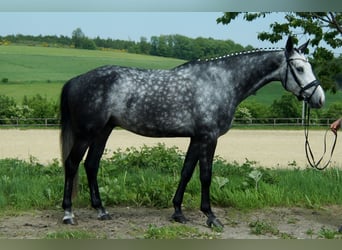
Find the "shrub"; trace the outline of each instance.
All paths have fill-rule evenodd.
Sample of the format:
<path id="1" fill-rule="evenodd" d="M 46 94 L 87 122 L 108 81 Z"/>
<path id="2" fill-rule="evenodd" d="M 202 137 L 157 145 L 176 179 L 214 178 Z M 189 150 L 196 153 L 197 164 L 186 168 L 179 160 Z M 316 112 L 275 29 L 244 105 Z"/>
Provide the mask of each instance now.
<path id="1" fill-rule="evenodd" d="M 339 103 L 334 103 L 331 105 L 329 107 L 324 114 L 325 117 L 328 118 L 336 119 L 341 117 L 342 113 L 342 103 L 338 102 Z"/>
<path id="2" fill-rule="evenodd" d="M 32 110 L 26 118 L 57 118 L 58 114 L 58 106 L 55 101 L 50 101 L 45 97 L 44 97 L 39 94 L 36 95 L 30 98 L 26 96 L 25 95 L 22 104 L 23 106 L 27 106 L 28 107 Z"/>
<path id="3" fill-rule="evenodd" d="M 16 103 L 14 99 L 10 97 L 4 95 L 0 95 L 0 124 L 6 124 L 10 122 L 10 118 L 16 116 Z"/>
<path id="4" fill-rule="evenodd" d="M 9 79 L 7 78 L 2 78 L 1 82 L 4 83 L 8 83 L 9 81 Z"/>
<path id="5" fill-rule="evenodd" d="M 273 117 L 278 118 L 282 118 L 286 117 L 290 118 L 301 117 L 301 111 L 300 102 L 291 94 L 284 94 L 281 98 L 280 100 L 275 100 L 272 104 L 270 108 Z"/>
<path id="6" fill-rule="evenodd" d="M 243 107 L 241 107 L 239 106 L 236 111 L 235 114 L 235 119 L 241 119 L 241 121 L 239 122 L 246 123 L 251 123 L 252 119 L 252 115 L 248 108 L 246 107 L 241 106 Z"/>

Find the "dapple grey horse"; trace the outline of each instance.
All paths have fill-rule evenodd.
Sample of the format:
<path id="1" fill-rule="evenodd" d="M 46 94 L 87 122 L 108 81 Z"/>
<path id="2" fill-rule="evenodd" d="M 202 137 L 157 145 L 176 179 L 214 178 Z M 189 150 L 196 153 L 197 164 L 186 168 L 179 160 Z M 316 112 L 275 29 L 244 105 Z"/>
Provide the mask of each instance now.
<path id="1" fill-rule="evenodd" d="M 84 164 L 88 180 L 92 207 L 98 210 L 98 219 L 110 219 L 110 216 L 103 206 L 100 197 L 97 179 L 100 159 L 104 151 L 106 142 L 113 128 L 120 127 L 138 134 L 151 137 L 191 137 L 190 143 L 181 173 L 180 181 L 173 200 L 175 210 L 172 219 L 185 224 L 186 220 L 181 208 L 184 192 L 198 162 L 199 162 L 201 187 L 201 210 L 207 217 L 207 225 L 222 227 L 222 223 L 215 217 L 210 204 L 210 190 L 213 158 L 218 138 L 229 130 L 236 109 L 239 103 L 265 85 L 274 81 L 281 81 L 285 89 L 306 102 L 313 108 L 321 108 L 325 101 L 324 92 L 314 74 L 310 64 L 303 53 L 308 43 L 296 48 L 289 36 L 285 49 L 273 50 L 259 50 L 235 54 L 207 60 L 199 60 L 190 62 L 169 70 L 154 70 L 112 66 L 103 66 L 69 80 L 63 88 L 61 98 L 61 135 L 62 155 L 65 172 L 64 196 L 62 206 L 65 212 L 63 220 L 65 224 L 75 224 L 72 209 L 72 195 L 76 181 L 78 167 L 84 155 L 88 151 Z"/>

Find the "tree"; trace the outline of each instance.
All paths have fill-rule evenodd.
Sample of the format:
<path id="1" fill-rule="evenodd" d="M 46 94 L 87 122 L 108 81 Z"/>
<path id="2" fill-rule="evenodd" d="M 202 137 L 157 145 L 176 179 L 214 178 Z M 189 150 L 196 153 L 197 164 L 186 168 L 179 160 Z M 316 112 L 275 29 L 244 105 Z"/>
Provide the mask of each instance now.
<path id="1" fill-rule="evenodd" d="M 150 54 L 151 46 L 148 42 L 146 37 L 142 37 L 140 38 L 139 49 L 139 53 L 146 54 Z"/>
<path id="2" fill-rule="evenodd" d="M 86 37 L 85 38 L 81 40 L 81 47 L 80 47 L 81 49 L 94 50 L 96 49 L 96 45 L 94 41 L 95 40 L 90 39 Z"/>
<path id="3" fill-rule="evenodd" d="M 81 28 L 79 28 L 75 29 L 72 33 L 72 43 L 74 44 L 75 48 L 82 48 L 82 41 L 85 37 L 85 35 L 82 31 Z"/>
<path id="4" fill-rule="evenodd" d="M 74 44 L 75 48 L 83 49 L 94 50 L 96 49 L 96 45 L 93 39 L 90 39 L 87 37 L 85 35 L 82 31 L 81 28 L 76 28 L 72 33 L 72 43 Z"/>
<path id="5" fill-rule="evenodd" d="M 274 100 L 274 101 L 270 107 L 270 112 L 274 118 L 293 118 L 300 117 L 301 115 L 301 109 L 300 104 L 292 94 L 287 93 L 283 95 L 282 96 L 278 102 L 278 100 Z"/>
<path id="6" fill-rule="evenodd" d="M 319 79 L 321 79 L 323 87 L 335 93 L 337 90 L 338 73 L 342 71 L 342 66 L 334 56 L 333 51 L 325 46 L 324 42 L 333 49 L 338 48 L 342 46 L 342 13 L 338 12 L 288 12 L 284 14 L 284 22 L 282 23 L 275 22 L 270 24 L 271 32 L 262 32 L 258 34 L 258 39 L 263 40 L 261 41 L 267 40 L 274 43 L 280 40 L 285 36 L 292 35 L 297 44 L 298 41 L 294 35 L 300 35 L 305 34 L 311 39 L 310 43 L 314 49 L 312 61 L 316 73 Z M 221 23 L 226 25 L 230 23 L 240 15 L 247 21 L 252 21 L 258 18 L 265 18 L 270 12 L 249 13 L 249 12 L 242 13 L 238 12 L 229 12 L 217 19 L 217 23 Z"/>

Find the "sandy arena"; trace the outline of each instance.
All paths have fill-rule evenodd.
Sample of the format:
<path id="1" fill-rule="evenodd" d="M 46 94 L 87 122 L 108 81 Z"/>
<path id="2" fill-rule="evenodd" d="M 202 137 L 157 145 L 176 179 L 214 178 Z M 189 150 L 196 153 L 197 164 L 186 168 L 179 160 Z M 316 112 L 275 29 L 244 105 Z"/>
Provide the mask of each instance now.
<path id="1" fill-rule="evenodd" d="M 216 154 L 231 162 L 235 161 L 242 164 L 247 159 L 251 161 L 256 161 L 259 166 L 274 168 L 275 167 L 288 167 L 296 163 L 296 166 L 302 168 L 307 166 L 304 147 L 304 132 L 301 130 L 243 130 L 233 129 L 225 135 L 219 138 Z M 16 158 L 28 160 L 33 157 L 43 164 L 50 162 L 54 159 L 60 159 L 59 134 L 59 129 L 0 129 L 0 158 Z M 189 138 L 151 138 L 139 136 L 124 130 L 114 130 L 108 140 L 106 148 L 109 154 L 119 148 L 123 149 L 133 146 L 138 148 L 143 145 L 153 146 L 160 142 L 168 146 L 176 146 L 183 151 L 186 151 L 189 142 Z M 323 154 L 324 131 L 320 130 L 318 131 L 310 131 L 310 143 L 317 159 Z M 332 166 L 342 166 L 342 159 L 341 150 L 342 142 L 338 140 L 332 160 Z M 328 132 L 326 158 L 328 158 L 333 140 L 333 134 Z"/>

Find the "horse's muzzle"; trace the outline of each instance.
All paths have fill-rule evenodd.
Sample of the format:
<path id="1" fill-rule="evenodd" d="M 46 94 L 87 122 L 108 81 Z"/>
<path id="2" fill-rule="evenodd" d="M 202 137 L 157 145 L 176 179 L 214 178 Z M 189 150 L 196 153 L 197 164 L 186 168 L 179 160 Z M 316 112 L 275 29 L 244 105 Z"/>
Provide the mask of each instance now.
<path id="1" fill-rule="evenodd" d="M 320 85 L 320 82 L 316 79 L 305 86 L 301 88 L 299 95 L 298 94 L 297 99 L 300 101 L 304 101 L 308 103 L 309 103 L 310 107 L 313 108 L 320 108 L 324 105 L 325 101 L 325 98 L 323 90 Z M 311 94 L 307 95 L 307 90 L 311 89 L 312 87 L 313 89 L 311 92 Z"/>

